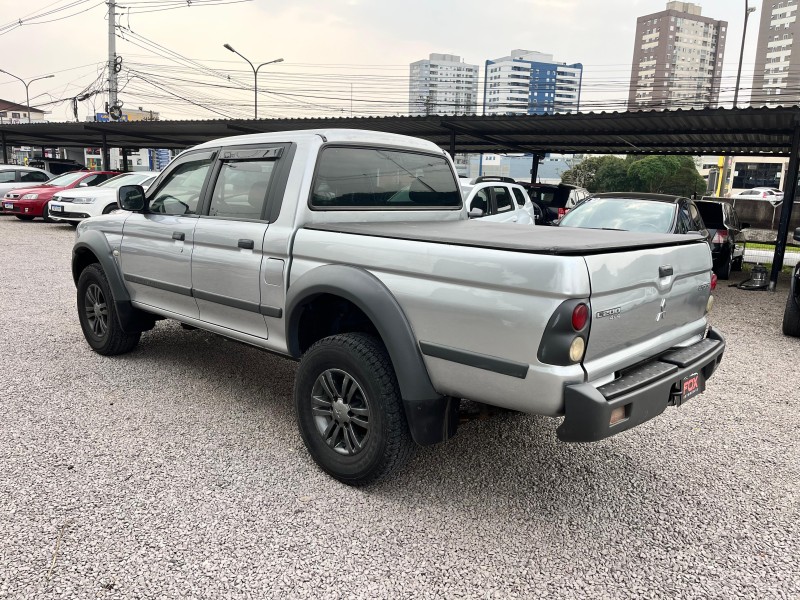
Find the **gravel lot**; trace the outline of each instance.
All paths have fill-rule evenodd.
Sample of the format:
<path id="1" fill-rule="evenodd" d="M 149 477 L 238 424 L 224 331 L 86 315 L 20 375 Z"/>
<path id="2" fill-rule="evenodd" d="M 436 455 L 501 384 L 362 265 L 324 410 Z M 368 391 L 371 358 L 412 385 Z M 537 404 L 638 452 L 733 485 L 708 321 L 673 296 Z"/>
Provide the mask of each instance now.
<path id="1" fill-rule="evenodd" d="M 800 407 L 798 403 L 800 340 L 783 337 L 779 331 L 787 287 L 784 279 L 778 294 L 719 288 L 713 322 L 726 334 L 729 347 L 722 365 L 701 397 L 630 432 L 592 445 L 564 445 L 555 439 L 556 420 L 513 414 L 469 422 L 445 445 L 420 450 L 407 469 L 391 481 L 366 489 L 351 489 L 325 476 L 308 458 L 296 428 L 291 399 L 294 364 L 202 332 L 182 330 L 176 323 L 160 323 L 131 355 L 109 360 L 90 351 L 79 329 L 70 270 L 72 227 L 0 217 L 4 250 L 0 272 L 0 302 L 5 316 L 0 335 L 0 598 L 264 598 L 268 597 L 563 598 L 800 598 Z"/>

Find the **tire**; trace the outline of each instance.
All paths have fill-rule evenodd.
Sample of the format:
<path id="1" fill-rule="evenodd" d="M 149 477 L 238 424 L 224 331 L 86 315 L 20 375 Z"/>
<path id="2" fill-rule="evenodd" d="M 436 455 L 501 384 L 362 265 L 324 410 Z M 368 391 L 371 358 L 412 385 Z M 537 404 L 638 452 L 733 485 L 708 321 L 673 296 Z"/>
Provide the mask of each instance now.
<path id="1" fill-rule="evenodd" d="M 794 297 L 791 290 L 788 295 L 783 319 L 782 330 L 785 335 L 795 337 L 800 337 L 800 307 L 798 304 L 798 299 Z"/>
<path id="2" fill-rule="evenodd" d="M 720 280 L 729 280 L 732 267 L 732 257 L 730 253 L 728 253 L 724 262 L 720 266 L 717 271 L 717 275 Z"/>
<path id="3" fill-rule="evenodd" d="M 296 375 L 294 392 L 295 406 L 300 433 L 311 456 L 321 469 L 343 483 L 353 486 L 361 486 L 381 480 L 402 467 L 411 456 L 415 447 L 408 427 L 394 370 L 384 345 L 375 337 L 359 333 L 333 335 L 318 341 L 303 355 Z"/>
<path id="4" fill-rule="evenodd" d="M 114 204 L 107 205 L 102 212 L 103 216 L 104 215 L 110 214 L 112 211 L 117 209 L 119 207 L 118 206 L 115 202 Z"/>
<path id="5" fill-rule="evenodd" d="M 43 207 L 42 218 L 44 222 L 48 223 L 52 223 L 54 222 L 49 216 L 49 202 L 47 202 Z"/>
<path id="6" fill-rule="evenodd" d="M 735 272 L 741 272 L 743 268 L 743 256 L 741 256 L 733 260 L 731 270 Z"/>
<path id="7" fill-rule="evenodd" d="M 35 218 L 33 216 L 27 215 L 15 215 L 17 219 L 24 221 L 31 221 Z"/>
<path id="8" fill-rule="evenodd" d="M 88 266 L 81 272 L 77 286 L 77 306 L 80 323 L 85 337 L 88 343 L 93 350 L 101 355 L 110 356 L 122 354 L 129 352 L 135 348 L 139 341 L 141 333 L 128 334 L 123 331 L 120 325 L 111 289 L 105 274 L 100 265 L 95 263 Z"/>

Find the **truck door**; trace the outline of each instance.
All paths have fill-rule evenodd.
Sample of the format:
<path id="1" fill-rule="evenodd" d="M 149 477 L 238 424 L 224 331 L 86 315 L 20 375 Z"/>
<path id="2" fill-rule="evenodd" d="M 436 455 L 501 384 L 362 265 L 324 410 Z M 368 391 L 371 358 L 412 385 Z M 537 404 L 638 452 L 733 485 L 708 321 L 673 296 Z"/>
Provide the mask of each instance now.
<path id="1" fill-rule="evenodd" d="M 280 165 L 284 148 L 283 144 L 226 148 L 222 152 L 215 170 L 215 178 L 207 207 L 198 221 L 194 234 L 194 249 L 191 268 L 193 293 L 197 301 L 201 320 L 229 329 L 264 339 L 268 338 L 269 332 L 264 315 L 271 313 L 272 307 L 263 305 L 261 272 L 264 261 L 264 238 L 269 225 L 267 214 L 267 200 L 274 191 L 273 182 Z"/>
<path id="2" fill-rule="evenodd" d="M 148 194 L 148 211 L 131 214 L 125 222 L 120 254 L 121 269 L 133 301 L 190 317 L 198 317 L 197 304 L 192 296 L 191 263 L 193 235 L 198 219 L 198 207 L 204 194 L 216 151 L 206 150 L 184 154 L 173 162 L 156 189 Z"/>

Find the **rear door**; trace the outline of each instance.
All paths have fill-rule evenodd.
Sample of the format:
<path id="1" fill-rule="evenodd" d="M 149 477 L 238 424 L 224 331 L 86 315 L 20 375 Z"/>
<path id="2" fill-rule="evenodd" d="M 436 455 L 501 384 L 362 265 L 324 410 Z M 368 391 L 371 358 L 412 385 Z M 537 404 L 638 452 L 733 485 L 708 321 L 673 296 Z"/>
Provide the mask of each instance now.
<path id="1" fill-rule="evenodd" d="M 120 263 L 122 272 L 133 301 L 197 319 L 199 313 L 196 301 L 192 295 L 191 262 L 194 232 L 202 199 L 206 193 L 210 173 L 217 150 L 202 150 L 183 154 L 173 161 L 156 189 L 147 190 L 148 208 L 146 212 L 130 214 L 125 223 L 120 251 Z"/>
<path id="2" fill-rule="evenodd" d="M 193 293 L 197 301 L 200 319 L 228 329 L 266 339 L 268 335 L 268 328 L 264 315 L 274 313 L 273 307 L 262 305 L 262 286 L 260 273 L 265 266 L 264 253 L 264 238 L 269 226 L 268 201 L 273 195 L 282 193 L 277 184 L 288 160 L 285 156 L 288 145 L 273 144 L 224 148 L 215 169 L 215 179 L 207 208 L 198 220 L 194 235 L 194 247 L 192 259 L 192 279 Z"/>
<path id="3" fill-rule="evenodd" d="M 707 244 L 700 240 L 683 245 L 635 250 L 617 253 L 593 255 L 585 257 L 591 281 L 591 303 L 592 315 L 591 328 L 585 357 L 586 361 L 625 350 L 635 351 L 635 347 L 640 343 L 650 351 L 669 348 L 679 339 L 685 339 L 687 330 L 702 325 L 710 289 L 711 254 Z M 641 356 L 642 361 L 649 356 Z"/>

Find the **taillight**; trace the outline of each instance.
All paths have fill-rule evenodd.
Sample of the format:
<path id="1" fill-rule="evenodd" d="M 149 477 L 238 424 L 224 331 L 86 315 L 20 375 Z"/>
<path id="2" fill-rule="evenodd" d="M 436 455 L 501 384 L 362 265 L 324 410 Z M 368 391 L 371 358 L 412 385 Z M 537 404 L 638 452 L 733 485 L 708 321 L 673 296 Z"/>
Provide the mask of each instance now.
<path id="1" fill-rule="evenodd" d="M 712 243 L 717 244 L 721 244 L 726 242 L 728 235 L 727 230 L 718 230 L 713 239 L 712 238 Z"/>
<path id="2" fill-rule="evenodd" d="M 577 332 L 581 331 L 585 326 L 587 322 L 588 318 L 588 308 L 586 304 L 578 304 L 574 309 L 572 315 L 572 325 L 573 329 Z"/>
<path id="3" fill-rule="evenodd" d="M 718 278 L 716 274 L 712 273 L 711 277 L 711 281 L 710 288 L 712 291 L 716 289 L 718 281 Z"/>
<path id="4" fill-rule="evenodd" d="M 766 192 L 762 192 L 762 196 L 760 197 L 765 198 L 767 197 L 767 193 Z"/>
<path id="5" fill-rule="evenodd" d="M 559 218 L 563 217 L 566 213 L 567 211 L 563 208 L 558 208 L 558 216 Z"/>

